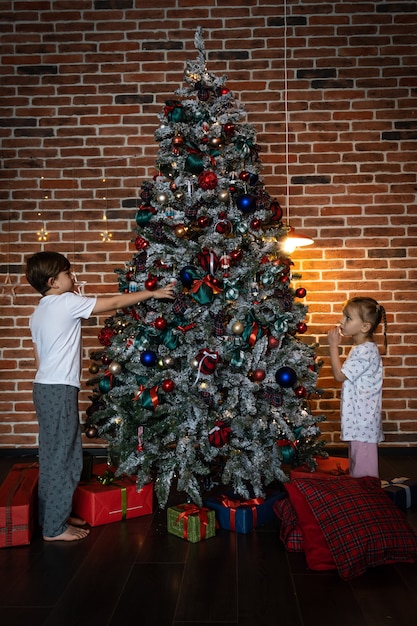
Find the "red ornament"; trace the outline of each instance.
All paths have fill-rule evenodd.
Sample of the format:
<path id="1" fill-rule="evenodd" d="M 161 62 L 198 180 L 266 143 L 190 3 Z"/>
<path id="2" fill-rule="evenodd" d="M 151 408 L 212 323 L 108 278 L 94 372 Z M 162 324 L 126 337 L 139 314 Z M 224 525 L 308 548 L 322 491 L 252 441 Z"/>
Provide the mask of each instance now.
<path id="1" fill-rule="evenodd" d="M 307 292 L 305 288 L 301 287 L 296 289 L 295 295 L 300 298 L 304 298 L 305 297 Z"/>
<path id="2" fill-rule="evenodd" d="M 157 277 L 150 275 L 149 275 L 148 279 L 145 280 L 144 285 L 146 290 L 150 291 L 154 291 L 157 289 L 158 285 L 158 281 Z"/>
<path id="3" fill-rule="evenodd" d="M 230 136 L 234 134 L 235 130 L 235 126 L 233 123 L 227 122 L 229 123 L 224 124 L 223 129 L 225 133 L 225 134 Z"/>
<path id="4" fill-rule="evenodd" d="M 231 428 L 226 425 L 224 421 L 220 420 L 216 420 L 214 423 L 214 427 L 209 431 L 208 436 L 210 444 L 214 447 L 220 448 L 228 442 L 230 435 Z"/>
<path id="5" fill-rule="evenodd" d="M 243 257 L 243 253 L 241 249 L 236 249 L 231 251 L 229 257 L 230 255 L 231 262 L 235 263 L 239 262 L 242 258 Z"/>
<path id="6" fill-rule="evenodd" d="M 306 398 L 308 394 L 307 389 L 303 386 L 298 386 L 294 388 L 294 394 L 299 398 Z"/>
<path id="7" fill-rule="evenodd" d="M 301 322 L 297 324 L 297 329 L 298 333 L 303 334 L 307 331 L 307 324 L 303 323 L 305 322 Z"/>
<path id="8" fill-rule="evenodd" d="M 219 95 L 221 96 L 226 95 L 228 94 L 230 90 L 229 89 L 225 87 L 221 87 L 220 89 L 219 87 Z"/>
<path id="9" fill-rule="evenodd" d="M 265 379 L 266 374 L 265 370 L 261 369 L 262 368 L 258 368 L 252 371 L 252 380 L 255 382 L 260 382 Z"/>
<path id="10" fill-rule="evenodd" d="M 109 327 L 104 327 L 106 328 L 101 329 L 98 335 L 98 339 L 101 344 L 106 347 L 110 346 L 112 337 L 116 334 L 115 330 Z"/>
<path id="11" fill-rule="evenodd" d="M 272 213 L 271 220 L 274 221 L 279 221 L 282 219 L 283 213 L 282 209 L 278 201 L 274 200 L 275 201 L 272 201 L 270 205 L 270 209 Z"/>
<path id="12" fill-rule="evenodd" d="M 256 231 L 260 229 L 262 224 L 260 219 L 257 218 L 253 218 L 250 223 L 250 225 L 251 229 Z"/>
<path id="13" fill-rule="evenodd" d="M 197 218 L 197 226 L 200 228 L 205 228 L 209 226 L 210 222 L 210 220 L 208 216 L 204 215 Z"/>
<path id="14" fill-rule="evenodd" d="M 274 337 L 273 335 L 269 335 L 268 338 L 268 348 L 271 349 L 277 348 L 279 344 L 279 340 Z"/>
<path id="15" fill-rule="evenodd" d="M 163 391 L 167 393 L 168 393 L 172 392 L 175 388 L 175 382 L 171 379 L 166 379 L 162 381 L 161 386 Z"/>
<path id="16" fill-rule="evenodd" d="M 144 250 L 149 246 L 149 242 L 147 240 L 140 236 L 137 236 L 135 240 L 135 246 L 137 250 Z"/>
<path id="17" fill-rule="evenodd" d="M 198 178 L 198 184 L 201 189 L 206 190 L 211 190 L 216 188 L 218 181 L 217 175 L 212 170 L 206 170 L 201 173 Z"/>
<path id="18" fill-rule="evenodd" d="M 157 317 L 154 321 L 154 327 L 158 330 L 164 330 L 167 326 L 167 321 L 165 318 L 161 317 Z"/>
<path id="19" fill-rule="evenodd" d="M 244 170 L 239 174 L 239 179 L 246 182 L 248 181 L 250 177 L 250 173 Z"/>
<path id="20" fill-rule="evenodd" d="M 218 233 L 221 235 L 227 235 L 232 232 L 232 223 L 225 219 L 226 215 L 223 210 L 219 215 L 219 220 L 214 228 L 215 228 L 216 233 Z"/>

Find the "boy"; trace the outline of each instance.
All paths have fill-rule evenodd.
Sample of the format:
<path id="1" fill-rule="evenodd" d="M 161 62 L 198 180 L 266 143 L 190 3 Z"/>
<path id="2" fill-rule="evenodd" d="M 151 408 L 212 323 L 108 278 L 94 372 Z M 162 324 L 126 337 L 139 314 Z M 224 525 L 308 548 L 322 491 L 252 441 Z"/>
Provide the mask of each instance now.
<path id="1" fill-rule="evenodd" d="M 26 276 L 31 286 L 41 293 L 42 297 L 30 320 L 30 327 L 34 348 L 37 371 L 34 382 L 33 399 L 39 425 L 39 518 L 45 541 L 75 541 L 85 538 L 89 531 L 83 527 L 86 521 L 71 516 L 73 494 L 80 478 L 82 467 L 82 450 L 78 408 L 78 394 L 80 386 L 81 354 L 81 319 L 86 319 L 93 315 L 131 306 L 151 298 L 174 299 L 174 283 L 156 290 L 113 295 L 108 297 L 84 297 L 73 292 L 74 284 L 69 260 L 61 254 L 53 251 L 43 251 L 35 254 L 27 259 Z"/>

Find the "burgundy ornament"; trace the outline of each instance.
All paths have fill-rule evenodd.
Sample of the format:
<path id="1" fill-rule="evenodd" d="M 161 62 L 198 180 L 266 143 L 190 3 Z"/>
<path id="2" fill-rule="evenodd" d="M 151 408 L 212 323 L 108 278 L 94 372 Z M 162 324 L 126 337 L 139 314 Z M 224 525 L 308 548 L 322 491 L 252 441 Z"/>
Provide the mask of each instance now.
<path id="1" fill-rule="evenodd" d="M 227 122 L 229 123 L 224 124 L 223 129 L 225 133 L 225 134 L 230 136 L 234 134 L 235 130 L 235 126 L 233 123 Z"/>
<path id="2" fill-rule="evenodd" d="M 216 173 L 210 170 L 205 170 L 199 175 L 198 180 L 198 184 L 201 189 L 206 190 L 211 190 L 216 188 L 218 180 Z"/>
<path id="3" fill-rule="evenodd" d="M 243 253 L 241 249 L 238 248 L 231 251 L 229 256 L 232 263 L 236 263 L 240 261 L 243 257 Z"/>
<path id="4" fill-rule="evenodd" d="M 298 386 L 293 389 L 294 393 L 297 397 L 302 399 L 307 397 L 308 393 L 306 388 L 303 386 Z"/>
<path id="5" fill-rule="evenodd" d="M 252 375 L 252 380 L 255 382 L 260 382 L 264 380 L 266 375 L 266 371 L 260 368 L 256 368 L 258 369 L 253 370 Z"/>
<path id="6" fill-rule="evenodd" d="M 137 236 L 135 240 L 135 246 L 137 250 L 144 250 L 149 246 L 149 242 L 141 236 Z"/>
<path id="7" fill-rule="evenodd" d="M 272 214 L 271 219 L 273 221 L 279 221 L 282 219 L 283 213 L 282 209 L 278 201 L 274 200 L 275 201 L 272 201 L 270 205 L 270 209 Z"/>
<path id="8" fill-rule="evenodd" d="M 304 298 L 305 297 L 307 292 L 305 288 L 301 287 L 296 289 L 295 295 L 300 298 Z"/>
<path id="9" fill-rule="evenodd" d="M 307 331 L 307 324 L 303 322 L 299 322 L 297 325 L 297 329 L 298 333 L 303 334 Z"/>
<path id="10" fill-rule="evenodd" d="M 106 328 L 101 329 L 98 335 L 98 339 L 101 344 L 106 347 L 110 346 L 112 337 L 116 334 L 115 330 L 109 327 L 104 327 Z"/>

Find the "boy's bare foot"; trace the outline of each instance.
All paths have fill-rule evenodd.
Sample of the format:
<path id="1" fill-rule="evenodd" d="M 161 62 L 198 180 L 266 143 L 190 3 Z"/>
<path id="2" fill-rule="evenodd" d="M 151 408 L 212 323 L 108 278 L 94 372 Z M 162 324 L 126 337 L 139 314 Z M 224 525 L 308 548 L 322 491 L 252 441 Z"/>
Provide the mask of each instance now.
<path id="1" fill-rule="evenodd" d="M 54 541 L 67 541 L 67 542 L 80 540 L 86 538 L 90 532 L 89 529 L 84 529 L 69 525 L 67 529 L 61 534 L 53 537 L 49 537 L 43 536 L 44 540 L 49 542 Z"/>
<path id="2" fill-rule="evenodd" d="M 75 526 L 77 527 L 81 527 L 86 525 L 86 521 L 83 519 L 76 516 L 70 516 L 67 521 L 69 525 Z"/>

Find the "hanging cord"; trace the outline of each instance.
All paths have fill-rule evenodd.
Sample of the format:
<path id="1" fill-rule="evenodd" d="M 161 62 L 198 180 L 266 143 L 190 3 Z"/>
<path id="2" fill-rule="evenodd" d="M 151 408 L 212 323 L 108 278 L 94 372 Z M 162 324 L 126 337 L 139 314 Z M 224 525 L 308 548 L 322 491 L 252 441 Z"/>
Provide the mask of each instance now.
<path id="1" fill-rule="evenodd" d="M 287 26 L 287 0 L 284 0 L 284 79 L 284 96 L 285 140 L 285 165 L 286 187 L 286 210 L 287 226 L 290 227 L 290 188 L 289 165 L 289 121 L 288 98 L 288 65 Z"/>

